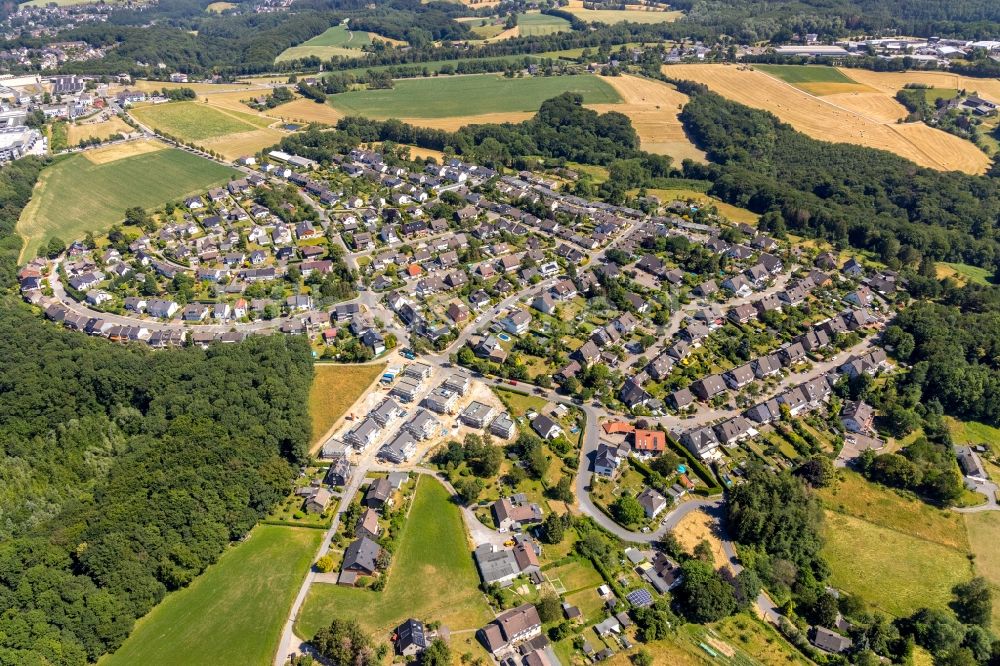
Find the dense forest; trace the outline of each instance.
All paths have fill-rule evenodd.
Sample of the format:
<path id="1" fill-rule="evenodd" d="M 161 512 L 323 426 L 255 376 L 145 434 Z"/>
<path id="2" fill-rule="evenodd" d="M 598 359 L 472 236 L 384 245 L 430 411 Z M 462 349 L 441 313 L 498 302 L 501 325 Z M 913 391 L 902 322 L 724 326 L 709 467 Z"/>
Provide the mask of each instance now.
<path id="1" fill-rule="evenodd" d="M 288 492 L 295 467 L 305 461 L 310 430 L 307 399 L 313 368 L 305 338 L 253 336 L 242 344 L 156 353 L 144 345 L 126 347 L 56 328 L 12 296 L 0 296 L 0 478 L 0 664 L 83 665 L 120 646 L 134 623 L 170 591 L 185 585 L 217 558 L 229 541 L 241 537 Z M 4 167 L 0 174 L 0 289 L 16 288 L 16 261 L 22 242 L 13 229 L 43 162 L 27 157 Z"/>
<path id="2" fill-rule="evenodd" d="M 27 157 L 4 166 L 0 171 L 0 289 L 15 285 L 18 258 L 24 242 L 14 231 L 22 210 L 29 200 L 35 183 L 43 165 L 43 161 L 36 157 Z"/>
<path id="3" fill-rule="evenodd" d="M 156 353 L 144 347 L 126 348 L 54 327 L 8 297 L 0 302 L 0 438 L 2 448 L 0 517 L 0 664 L 82 664 L 116 648 L 129 633 L 134 620 L 149 611 L 169 591 L 184 586 L 216 559 L 229 541 L 241 537 L 289 491 L 294 466 L 305 459 L 309 428 L 306 399 L 312 372 L 307 342 L 294 336 L 253 337 L 243 344 Z"/>
<path id="4" fill-rule="evenodd" d="M 1000 218 L 1000 180 L 926 169 L 888 152 L 846 144 L 834 144 L 811 139 L 769 113 L 732 102 L 696 84 L 677 82 L 692 98 L 680 115 L 687 132 L 707 153 L 714 165 L 685 164 L 685 176 L 713 180 L 712 193 L 726 201 L 761 213 L 780 212 L 767 218 L 773 232 L 785 229 L 876 252 L 887 261 L 894 259 L 905 265 L 917 265 L 924 256 L 938 260 L 957 261 L 994 269 L 999 258 L 998 225 Z"/>

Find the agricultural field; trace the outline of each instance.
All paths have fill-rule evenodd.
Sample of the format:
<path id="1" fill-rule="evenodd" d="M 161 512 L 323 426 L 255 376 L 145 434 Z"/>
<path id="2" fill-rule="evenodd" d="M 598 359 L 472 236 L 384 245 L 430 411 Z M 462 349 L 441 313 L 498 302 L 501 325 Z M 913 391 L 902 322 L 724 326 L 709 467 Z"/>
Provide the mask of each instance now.
<path id="1" fill-rule="evenodd" d="M 104 140 L 117 133 L 126 134 L 136 131 L 117 116 L 112 116 L 106 120 L 97 122 L 85 122 L 69 124 L 67 128 L 67 141 L 70 146 L 77 146 L 81 140 L 94 138 Z"/>
<path id="2" fill-rule="evenodd" d="M 830 584 L 849 593 L 857 593 L 874 606 L 887 613 L 899 617 L 907 616 L 919 608 L 927 606 L 945 608 L 951 599 L 951 590 L 958 583 L 969 579 L 973 574 L 966 552 L 962 551 L 894 529 L 880 526 L 862 519 L 833 511 L 826 510 L 826 542 L 822 551 L 832 571 Z"/>
<path id="3" fill-rule="evenodd" d="M 938 90 L 965 90 L 970 93 L 974 91 L 980 96 L 996 103 L 1000 103 L 1000 79 L 964 77 L 960 75 L 944 71 L 877 72 L 860 69 L 844 69 L 845 74 L 858 82 L 891 96 L 910 83 L 926 85 Z"/>
<path id="4" fill-rule="evenodd" d="M 528 12 L 517 15 L 517 27 L 520 36 L 543 36 L 571 30 L 570 22 L 560 17 L 544 14 L 537 12 Z"/>
<path id="5" fill-rule="evenodd" d="M 872 88 L 859 84 L 837 68 L 799 65 L 755 65 L 754 67 L 814 95 L 827 95 L 848 92 L 875 92 Z"/>
<path id="6" fill-rule="evenodd" d="M 213 13 L 221 13 L 227 10 L 235 8 L 237 5 L 231 2 L 217 1 L 218 2 L 213 2 L 206 6 L 206 11 Z"/>
<path id="7" fill-rule="evenodd" d="M 870 84 L 867 77 L 857 76 L 863 70 L 848 70 L 847 76 L 856 83 L 871 88 L 871 92 L 854 92 L 817 95 L 801 89 L 803 85 L 835 85 L 830 82 L 800 83 L 793 85 L 762 70 L 712 64 L 708 65 L 670 65 L 663 68 L 668 76 L 700 82 L 719 94 L 743 104 L 771 112 L 800 131 L 816 139 L 849 143 L 890 151 L 923 166 L 941 170 L 958 170 L 974 174 L 984 173 L 989 164 L 989 157 L 973 144 L 958 137 L 920 123 L 897 124 L 896 120 L 906 115 L 905 108 L 892 98 L 901 86 L 888 91 Z M 804 74 L 792 70 L 785 73 L 786 77 L 806 78 Z M 822 75 L 830 78 L 829 71 Z"/>
<path id="8" fill-rule="evenodd" d="M 948 427 L 953 439 L 954 443 L 959 445 L 968 444 L 976 445 L 984 444 L 990 447 L 995 455 L 1000 453 L 1000 429 L 989 425 L 973 421 L 964 421 L 951 417 L 945 417 Z"/>
<path id="9" fill-rule="evenodd" d="M 81 237 L 88 231 L 103 233 L 123 218 L 125 209 L 132 206 L 157 207 L 169 200 L 178 200 L 224 183 L 238 171 L 154 141 L 137 141 L 92 150 L 72 155 L 43 170 L 31 201 L 21 214 L 16 230 L 27 241 L 21 258 L 33 256 L 40 244 L 55 235 L 67 242 Z"/>
<path id="10" fill-rule="evenodd" d="M 147 126 L 178 138 L 218 152 L 228 159 L 233 159 L 277 143 L 283 136 L 281 131 L 269 127 L 276 119 L 244 111 L 239 111 L 214 105 L 210 103 L 191 101 L 137 106 L 130 111 L 134 117 Z"/>
<path id="11" fill-rule="evenodd" d="M 370 34 L 366 32 L 348 30 L 347 26 L 341 24 L 330 28 L 324 32 L 298 45 L 289 48 L 278 55 L 275 62 L 280 62 L 314 56 L 326 60 L 335 56 L 356 57 L 360 54 L 356 52 L 363 47 L 371 44 Z"/>
<path id="12" fill-rule="evenodd" d="M 671 156 L 677 166 L 684 158 L 704 163 L 706 155 L 688 139 L 679 117 L 680 110 L 688 102 L 688 97 L 671 86 L 659 81 L 628 75 L 601 79 L 612 86 L 621 99 L 617 104 L 588 104 L 588 107 L 600 112 L 617 111 L 628 116 L 640 138 L 642 150 Z"/>
<path id="13" fill-rule="evenodd" d="M 592 75 L 515 78 L 507 78 L 491 74 L 465 76 L 399 80 L 393 89 L 354 91 L 331 96 L 329 103 L 338 111 L 346 115 L 355 114 L 378 118 L 396 118 L 415 124 L 452 129 L 474 122 L 498 122 L 502 119 L 516 122 L 531 116 L 545 100 L 565 92 L 581 93 L 585 101 L 592 104 L 609 104 L 621 101 L 618 92 L 603 79 Z M 462 115 L 455 116 L 460 109 Z"/>
<path id="14" fill-rule="evenodd" d="M 385 364 L 355 365 L 345 365 L 318 363 L 313 367 L 315 372 L 309 399 L 309 408 L 312 424 L 312 435 L 311 442 L 315 445 L 321 444 L 326 434 L 375 380 L 380 377 L 385 368 Z"/>
<path id="15" fill-rule="evenodd" d="M 420 475 L 415 494 L 384 588 L 381 592 L 321 583 L 312 586 L 296 623 L 296 635 L 309 638 L 336 617 L 357 619 L 366 630 L 384 640 L 390 629 L 408 617 L 417 617 L 426 621 L 439 620 L 452 631 L 452 648 L 460 654 L 467 651 L 482 654 L 473 632 L 494 617 L 478 587 L 479 581 L 460 510 L 452 501 L 449 492 L 433 477 Z"/>
<path id="16" fill-rule="evenodd" d="M 138 622 L 128 639 L 118 651 L 99 662 L 103 666 L 116 666 L 120 664 L 207 665 L 226 663 L 259 664 L 269 663 L 279 643 L 280 634 L 300 582 L 308 570 L 322 538 L 323 530 L 265 525 L 258 525 L 251 532 L 246 541 L 230 548 L 188 587 L 169 595 L 145 617 Z"/>
<path id="17" fill-rule="evenodd" d="M 660 11 L 637 5 L 622 10 L 600 10 L 584 9 L 582 0 L 569 0 L 568 5 L 559 9 L 584 21 L 602 23 L 613 25 L 619 23 L 628 22 L 644 24 L 652 24 L 672 22 L 684 15 L 682 11 Z"/>

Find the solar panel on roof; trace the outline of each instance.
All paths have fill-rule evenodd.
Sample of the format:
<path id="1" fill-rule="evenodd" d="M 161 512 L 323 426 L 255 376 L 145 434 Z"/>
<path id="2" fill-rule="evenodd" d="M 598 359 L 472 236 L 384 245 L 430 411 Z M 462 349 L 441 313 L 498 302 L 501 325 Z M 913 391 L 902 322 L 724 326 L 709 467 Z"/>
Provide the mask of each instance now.
<path id="1" fill-rule="evenodd" d="M 653 601 L 652 597 L 648 590 L 644 589 L 637 589 L 627 594 L 626 598 L 631 605 L 642 607 L 651 605 Z"/>

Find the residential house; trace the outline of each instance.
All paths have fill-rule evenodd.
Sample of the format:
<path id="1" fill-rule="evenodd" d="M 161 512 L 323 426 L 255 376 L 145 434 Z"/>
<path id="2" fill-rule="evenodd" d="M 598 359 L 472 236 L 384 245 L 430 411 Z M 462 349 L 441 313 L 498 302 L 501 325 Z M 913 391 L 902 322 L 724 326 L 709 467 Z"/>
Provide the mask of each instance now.
<path id="1" fill-rule="evenodd" d="M 423 623 L 412 618 L 407 620 L 397 627 L 393 634 L 393 644 L 396 654 L 404 657 L 411 658 L 421 653 L 427 648 L 430 643 L 425 634 L 425 629 Z"/>
<path id="2" fill-rule="evenodd" d="M 844 402 L 840 417 L 841 422 L 848 431 L 856 433 L 867 434 L 871 432 L 875 414 L 873 408 L 863 401 L 853 401 L 849 400 Z"/>
<path id="3" fill-rule="evenodd" d="M 531 603 L 527 603 L 505 612 L 500 615 L 492 622 L 478 631 L 478 636 L 489 652 L 495 656 L 500 654 L 519 643 L 532 638 L 541 634 L 542 624 L 535 606 Z"/>
<path id="4" fill-rule="evenodd" d="M 668 504 L 667 499 L 659 492 L 647 486 L 636 498 L 638 502 L 643 508 L 645 514 L 648 519 L 654 519 L 665 509 Z"/>
<path id="5" fill-rule="evenodd" d="M 532 429 L 543 439 L 554 439 L 563 434 L 563 430 L 561 426 L 544 414 L 538 414 L 531 422 Z"/>
<path id="6" fill-rule="evenodd" d="M 515 528 L 522 528 L 528 524 L 540 522 L 543 516 L 541 508 L 536 504 L 530 503 L 524 494 L 517 494 L 508 498 L 502 498 L 493 503 L 491 509 L 499 531 L 503 533 Z"/>
<path id="7" fill-rule="evenodd" d="M 385 477 L 379 477 L 371 482 L 362 500 L 363 505 L 374 510 L 378 510 L 390 503 L 391 499 L 392 489 L 388 481 Z"/>
<path id="8" fill-rule="evenodd" d="M 696 381 L 691 384 L 691 391 L 703 401 L 707 401 L 726 390 L 726 386 L 722 376 L 717 374 L 708 376 Z"/>
<path id="9" fill-rule="evenodd" d="M 360 575 L 373 575 L 378 569 L 378 561 L 382 552 L 381 548 L 375 541 L 363 536 L 350 543 L 345 550 L 342 571 L 350 572 Z"/>

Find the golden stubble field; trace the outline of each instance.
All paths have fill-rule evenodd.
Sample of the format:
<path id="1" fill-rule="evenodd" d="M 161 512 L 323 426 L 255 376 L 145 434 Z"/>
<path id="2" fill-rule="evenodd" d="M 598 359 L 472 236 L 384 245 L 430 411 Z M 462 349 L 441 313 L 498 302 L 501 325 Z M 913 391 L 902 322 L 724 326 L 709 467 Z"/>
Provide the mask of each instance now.
<path id="1" fill-rule="evenodd" d="M 846 74 L 861 85 L 856 92 L 839 92 L 821 96 L 812 94 L 760 71 L 713 64 L 709 65 L 673 65 L 664 67 L 665 74 L 674 78 L 693 80 L 732 100 L 773 113 L 799 131 L 819 140 L 850 143 L 889 151 L 927 167 L 942 170 L 957 170 L 972 174 L 983 174 L 989 166 L 989 157 L 971 143 L 953 135 L 918 123 L 896 124 L 896 119 L 905 116 L 905 111 L 892 97 L 909 80 L 919 82 L 917 75 L 900 75 L 895 81 L 874 79 L 876 73 L 859 70 L 843 70 Z M 956 76 L 941 80 L 935 85 L 954 87 Z M 985 95 L 990 94 L 982 84 L 977 89 Z M 991 89 L 994 83 L 1000 94 L 1000 82 L 988 82 Z"/>
<path id="2" fill-rule="evenodd" d="M 705 162 L 705 154 L 689 141 L 684 132 L 679 113 L 689 98 L 672 87 L 661 82 L 629 75 L 614 77 L 605 77 L 604 81 L 613 86 L 623 101 L 617 104 L 587 105 L 592 109 L 602 112 L 617 111 L 628 116 L 640 137 L 642 149 L 654 153 L 672 156 L 676 164 L 687 158 L 697 161 Z"/>

